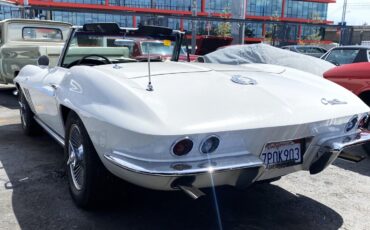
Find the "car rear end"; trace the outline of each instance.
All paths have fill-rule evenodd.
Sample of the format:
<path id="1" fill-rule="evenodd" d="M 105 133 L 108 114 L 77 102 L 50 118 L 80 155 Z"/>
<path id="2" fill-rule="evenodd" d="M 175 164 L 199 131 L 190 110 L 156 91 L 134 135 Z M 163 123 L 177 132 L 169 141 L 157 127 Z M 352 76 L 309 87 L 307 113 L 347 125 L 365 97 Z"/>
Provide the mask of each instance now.
<path id="1" fill-rule="evenodd" d="M 244 188 L 257 181 L 269 180 L 302 170 L 308 171 L 312 174 L 319 173 L 332 163 L 345 148 L 355 145 L 364 143 L 370 140 L 369 132 L 362 130 L 367 120 L 367 114 L 363 113 L 356 116 L 333 119 L 317 122 L 280 127 L 270 127 L 255 129 L 197 134 L 165 136 L 157 136 L 137 134 L 135 138 L 125 141 L 130 142 L 130 148 L 128 149 L 118 144 L 110 150 L 105 148 L 103 161 L 107 168 L 116 175 L 132 183 L 148 188 L 160 190 L 178 190 L 182 186 L 198 188 L 227 185 Z M 127 137 L 125 130 L 116 130 Z M 136 152 L 130 152 L 133 148 Z"/>

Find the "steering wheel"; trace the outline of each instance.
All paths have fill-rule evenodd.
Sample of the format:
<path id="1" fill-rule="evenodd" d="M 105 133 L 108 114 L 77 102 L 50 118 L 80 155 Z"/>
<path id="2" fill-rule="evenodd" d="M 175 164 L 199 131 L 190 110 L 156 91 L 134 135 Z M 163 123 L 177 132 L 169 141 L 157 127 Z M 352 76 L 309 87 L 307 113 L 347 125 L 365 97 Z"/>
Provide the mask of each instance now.
<path id="1" fill-rule="evenodd" d="M 79 65 L 85 61 L 90 57 L 98 57 L 104 59 L 104 61 L 93 59 L 91 59 L 87 62 L 91 62 L 89 63 L 93 65 L 112 64 L 112 63 L 107 57 L 100 55 L 94 54 L 90 54 L 85 56 L 80 59 L 73 62 L 68 65 L 67 68 L 69 68 L 75 65 Z"/>
<path id="2" fill-rule="evenodd" d="M 77 63 L 77 65 L 79 65 L 86 59 L 90 57 L 99 57 L 105 60 L 105 63 L 103 64 L 112 64 L 112 62 L 106 57 L 101 55 L 91 54 L 92 55 L 87 55 L 81 58 Z"/>

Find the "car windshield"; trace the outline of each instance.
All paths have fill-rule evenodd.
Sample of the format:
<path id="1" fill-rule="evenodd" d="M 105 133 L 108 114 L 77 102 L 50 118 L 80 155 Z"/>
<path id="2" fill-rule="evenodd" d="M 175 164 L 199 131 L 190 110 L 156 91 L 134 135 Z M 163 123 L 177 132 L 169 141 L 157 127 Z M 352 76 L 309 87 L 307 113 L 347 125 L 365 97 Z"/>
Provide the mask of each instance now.
<path id="1" fill-rule="evenodd" d="M 143 57 L 137 54 L 136 38 L 124 33 L 114 34 L 109 34 L 93 32 L 77 31 L 74 34 L 68 45 L 63 59 L 61 65 L 68 68 L 77 65 L 97 65 L 117 63 L 145 61 Z M 147 46 L 145 44 L 149 44 L 151 53 L 161 55 L 172 56 L 176 40 L 177 39 L 168 36 L 164 39 L 158 39 L 158 35 L 153 42 L 145 42 L 144 46 L 145 54 L 147 54 Z M 162 57 L 151 57 L 158 61 L 162 61 Z"/>
<path id="2" fill-rule="evenodd" d="M 174 47 L 174 44 L 173 44 L 168 41 L 164 42 L 165 41 L 144 41 L 140 43 L 141 47 L 142 53 L 144 55 L 147 55 L 150 51 L 150 54 L 154 54 L 167 56 L 172 55 Z M 185 55 L 185 53 L 183 49 L 181 49 L 180 52 L 180 54 Z"/>
<path id="3" fill-rule="evenodd" d="M 338 65 L 347 64 L 353 63 L 360 50 L 358 49 L 335 49 L 331 51 L 326 60 L 335 64 L 340 64 Z"/>

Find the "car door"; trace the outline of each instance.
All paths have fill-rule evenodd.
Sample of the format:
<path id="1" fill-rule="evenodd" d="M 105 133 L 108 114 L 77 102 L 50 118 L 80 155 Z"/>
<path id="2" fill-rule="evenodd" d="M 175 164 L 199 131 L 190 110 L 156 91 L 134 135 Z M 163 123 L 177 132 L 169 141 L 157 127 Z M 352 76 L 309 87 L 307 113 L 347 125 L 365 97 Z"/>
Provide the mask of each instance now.
<path id="1" fill-rule="evenodd" d="M 55 132 L 61 136 L 64 136 L 64 128 L 62 118 L 60 114 L 59 103 L 57 99 L 57 91 L 59 90 L 59 86 L 64 77 L 67 72 L 67 69 L 60 67 L 55 67 L 49 69 L 48 73 L 44 76 L 42 80 L 38 90 L 33 93 L 32 97 L 38 99 L 34 101 L 34 103 L 37 111 L 37 115 L 40 120 L 51 129 Z"/>

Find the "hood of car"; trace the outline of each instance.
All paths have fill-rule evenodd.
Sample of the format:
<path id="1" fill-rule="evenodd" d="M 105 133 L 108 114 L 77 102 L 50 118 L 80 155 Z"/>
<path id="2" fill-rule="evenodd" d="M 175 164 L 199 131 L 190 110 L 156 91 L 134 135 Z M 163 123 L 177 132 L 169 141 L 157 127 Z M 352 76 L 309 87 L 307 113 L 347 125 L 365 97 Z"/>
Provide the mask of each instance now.
<path id="1" fill-rule="evenodd" d="M 151 76 L 157 76 L 177 74 L 188 73 L 204 72 L 219 71 L 233 71 L 256 72 L 279 73 L 283 72 L 286 68 L 277 66 L 267 65 L 248 65 L 248 67 L 227 65 L 217 64 L 193 63 L 185 62 L 175 62 L 167 61 L 165 62 L 150 62 L 150 68 Z M 121 78 L 123 77 L 131 79 L 136 78 L 147 78 L 149 73 L 149 67 L 148 63 L 129 63 L 114 65 L 105 65 L 95 66 L 94 68 L 114 76 Z"/>
<path id="2" fill-rule="evenodd" d="M 268 65 L 255 65 L 233 66 L 180 63 L 152 63 L 151 70 L 153 91 L 147 91 L 148 79 L 146 65 L 136 65 L 136 72 L 133 68 L 136 64 L 124 64 L 115 69 L 110 66 L 95 67 L 109 74 L 114 80 L 126 87 L 129 81 L 131 91 L 140 102 L 137 107 L 143 106 L 147 108 L 140 111 L 150 111 L 153 123 L 162 127 L 167 133 L 171 133 L 171 129 L 184 133 L 209 132 L 224 130 L 234 130 L 265 127 L 272 127 L 307 123 L 326 120 L 335 117 L 342 117 L 351 116 L 355 113 L 368 112 L 368 107 L 349 91 L 329 81 L 307 73 L 283 67 Z M 137 116 L 149 116 L 146 114 L 137 114 Z"/>

